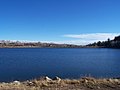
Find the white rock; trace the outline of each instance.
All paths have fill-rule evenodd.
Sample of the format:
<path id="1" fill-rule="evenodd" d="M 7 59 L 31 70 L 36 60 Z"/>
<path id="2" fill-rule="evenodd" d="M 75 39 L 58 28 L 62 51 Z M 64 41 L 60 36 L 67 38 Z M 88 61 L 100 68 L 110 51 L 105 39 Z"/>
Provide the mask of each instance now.
<path id="1" fill-rule="evenodd" d="M 114 79 L 115 82 L 119 82 L 119 80 L 118 79 Z"/>
<path id="2" fill-rule="evenodd" d="M 85 79 L 85 83 L 88 83 L 88 80 Z"/>
<path id="3" fill-rule="evenodd" d="M 46 76 L 45 79 L 45 80 L 49 81 L 53 80 L 52 79 Z"/>
<path id="4" fill-rule="evenodd" d="M 61 78 L 60 78 L 56 76 L 54 79 L 55 80 L 61 81 Z"/>
<path id="5" fill-rule="evenodd" d="M 22 84 L 18 81 L 14 81 L 13 83 L 17 85 L 18 85 Z"/>

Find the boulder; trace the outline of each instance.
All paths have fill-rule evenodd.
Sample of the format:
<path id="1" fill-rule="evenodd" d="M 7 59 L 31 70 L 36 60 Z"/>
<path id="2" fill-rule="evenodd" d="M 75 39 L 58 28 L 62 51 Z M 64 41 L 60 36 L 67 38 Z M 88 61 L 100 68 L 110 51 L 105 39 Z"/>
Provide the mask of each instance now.
<path id="1" fill-rule="evenodd" d="M 21 81 L 14 81 L 13 84 L 18 85 L 22 84 L 19 82 Z"/>
<path id="2" fill-rule="evenodd" d="M 60 78 L 56 76 L 53 80 L 56 80 L 61 81 L 61 78 Z"/>
<path id="3" fill-rule="evenodd" d="M 49 81 L 53 80 L 47 76 L 43 78 L 46 80 Z"/>

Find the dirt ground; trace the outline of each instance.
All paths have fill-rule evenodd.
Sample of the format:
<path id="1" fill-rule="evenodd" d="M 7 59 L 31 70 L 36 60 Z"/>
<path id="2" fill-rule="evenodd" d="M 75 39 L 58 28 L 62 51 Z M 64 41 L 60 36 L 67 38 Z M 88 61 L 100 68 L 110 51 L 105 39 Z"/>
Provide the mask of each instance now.
<path id="1" fill-rule="evenodd" d="M 43 78 L 36 79 L 32 80 L 28 80 L 23 82 L 18 81 L 14 81 L 9 83 L 1 82 L 0 85 L 0 90 L 120 90 L 120 79 L 97 79 L 90 77 L 86 77 L 79 79 L 62 79 L 58 77 L 54 78 L 56 79 L 50 79 L 49 77 L 45 77 Z"/>

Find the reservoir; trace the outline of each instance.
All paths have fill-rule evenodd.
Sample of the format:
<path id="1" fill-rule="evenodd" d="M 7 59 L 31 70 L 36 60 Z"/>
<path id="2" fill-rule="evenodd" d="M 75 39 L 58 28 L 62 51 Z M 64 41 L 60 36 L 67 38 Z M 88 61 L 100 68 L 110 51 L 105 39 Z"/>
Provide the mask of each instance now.
<path id="1" fill-rule="evenodd" d="M 44 76 L 48 76 L 52 78 L 56 76 L 58 76 L 62 78 L 79 78 L 85 76 L 90 76 L 98 78 L 99 78 L 120 77 L 120 49 L 116 49 L 98 48 L 1 48 L 0 51 L 0 82 L 4 81 L 23 80 L 38 78 Z"/>

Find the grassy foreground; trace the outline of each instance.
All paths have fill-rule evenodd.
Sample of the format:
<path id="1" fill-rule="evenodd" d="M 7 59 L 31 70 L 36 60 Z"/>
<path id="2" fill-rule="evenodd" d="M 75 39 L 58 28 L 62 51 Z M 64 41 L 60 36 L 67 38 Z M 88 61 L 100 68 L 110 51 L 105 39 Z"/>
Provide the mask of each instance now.
<path id="1" fill-rule="evenodd" d="M 42 78 L 31 80 L 20 82 L 21 81 L 16 81 L 8 83 L 1 82 L 0 85 L 0 90 L 120 90 L 120 79 L 97 79 L 90 77 L 86 77 L 78 79 L 61 79 L 58 77 L 53 78 L 55 79 L 51 79 L 48 77 L 44 77 Z"/>

